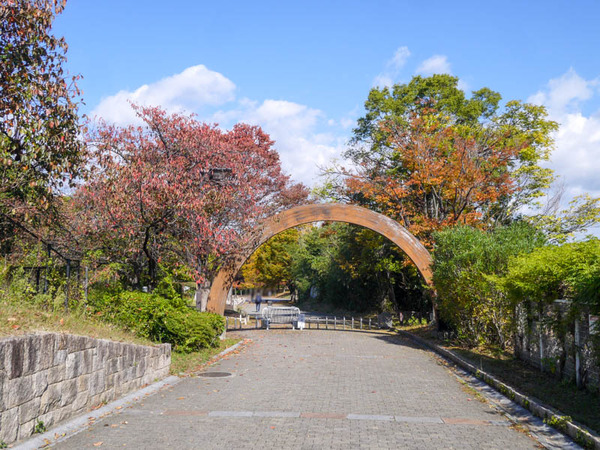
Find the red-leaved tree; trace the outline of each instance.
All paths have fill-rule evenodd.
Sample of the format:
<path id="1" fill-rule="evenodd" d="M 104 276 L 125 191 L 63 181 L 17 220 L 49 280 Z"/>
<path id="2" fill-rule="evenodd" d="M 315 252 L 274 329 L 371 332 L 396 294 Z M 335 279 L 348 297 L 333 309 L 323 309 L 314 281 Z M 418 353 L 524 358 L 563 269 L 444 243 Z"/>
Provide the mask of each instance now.
<path id="1" fill-rule="evenodd" d="M 134 107 L 145 125 L 140 127 L 118 127 L 102 123 L 89 132 L 87 138 L 93 160 L 89 181 L 76 193 L 75 202 L 80 211 L 79 224 L 84 234 L 94 239 L 113 260 L 125 262 L 133 268 L 134 284 L 139 284 L 146 274 L 152 284 L 156 280 L 158 264 L 165 258 L 186 265 L 194 271 L 198 288 L 207 289 L 221 264 L 233 253 L 241 236 L 261 219 L 278 211 L 305 201 L 309 193 L 302 184 L 293 184 L 282 171 L 278 154 L 273 147 L 273 141 L 259 127 L 240 124 L 227 131 L 200 122 L 193 116 L 170 114 L 159 108 Z"/>

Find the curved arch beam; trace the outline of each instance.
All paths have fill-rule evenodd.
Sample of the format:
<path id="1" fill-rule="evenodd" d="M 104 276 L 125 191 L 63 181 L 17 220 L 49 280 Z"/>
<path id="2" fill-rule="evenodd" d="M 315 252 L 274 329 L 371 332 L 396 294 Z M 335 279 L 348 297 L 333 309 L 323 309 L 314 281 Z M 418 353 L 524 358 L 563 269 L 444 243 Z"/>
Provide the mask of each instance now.
<path id="1" fill-rule="evenodd" d="M 322 221 L 344 222 L 366 227 L 382 235 L 390 240 L 404 251 L 417 267 L 427 284 L 432 285 L 431 255 L 418 239 L 396 221 L 383 215 L 361 207 L 342 204 L 314 204 L 300 206 L 284 211 L 265 220 L 257 228 L 247 235 L 239 253 L 230 264 L 222 268 L 214 279 L 209 295 L 207 310 L 220 314 L 224 313 L 226 298 L 236 275 L 246 261 L 258 247 L 277 234 L 288 229 L 307 223 Z"/>

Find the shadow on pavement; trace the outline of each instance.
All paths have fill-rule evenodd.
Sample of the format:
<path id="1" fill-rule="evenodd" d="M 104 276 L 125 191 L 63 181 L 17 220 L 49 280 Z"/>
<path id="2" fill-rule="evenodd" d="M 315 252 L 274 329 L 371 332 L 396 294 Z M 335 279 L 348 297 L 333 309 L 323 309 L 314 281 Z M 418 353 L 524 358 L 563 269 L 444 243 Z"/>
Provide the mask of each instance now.
<path id="1" fill-rule="evenodd" d="M 427 349 L 419 345 L 407 338 L 401 336 L 388 334 L 381 334 L 373 337 L 377 338 L 376 339 L 380 340 L 389 344 L 397 345 L 414 349 L 423 350 L 427 350 Z"/>

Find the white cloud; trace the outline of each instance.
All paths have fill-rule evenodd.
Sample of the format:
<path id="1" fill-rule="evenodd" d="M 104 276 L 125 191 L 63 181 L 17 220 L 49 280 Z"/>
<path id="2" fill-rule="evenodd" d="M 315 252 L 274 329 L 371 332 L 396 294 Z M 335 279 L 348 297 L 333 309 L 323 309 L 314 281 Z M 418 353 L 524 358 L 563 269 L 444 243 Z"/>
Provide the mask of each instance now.
<path id="1" fill-rule="evenodd" d="M 220 73 L 209 70 L 203 64 L 187 68 L 182 72 L 150 84 L 146 84 L 131 92 L 123 90 L 114 95 L 104 98 L 97 107 L 93 110 L 91 115 L 101 117 L 107 121 L 120 125 L 125 125 L 139 122 L 129 103 L 130 102 L 146 106 L 160 106 L 171 112 L 195 111 L 204 106 L 217 106 L 233 100 L 235 96 L 235 84 Z"/>
<path id="2" fill-rule="evenodd" d="M 435 55 L 423 61 L 418 67 L 415 73 L 427 76 L 435 74 L 450 74 L 452 73 L 450 64 L 447 59 L 447 56 L 443 55 Z"/>
<path id="3" fill-rule="evenodd" d="M 469 92 L 471 89 L 471 87 L 469 83 L 461 79 L 459 79 L 457 86 L 460 89 L 465 92 Z"/>
<path id="4" fill-rule="evenodd" d="M 386 62 L 385 69 L 384 71 L 376 76 L 373 82 L 373 86 L 378 87 L 391 87 L 397 79 L 401 71 L 411 54 L 407 46 L 402 46 L 397 49 L 393 57 Z"/>
<path id="5" fill-rule="evenodd" d="M 567 189 L 565 201 L 569 201 L 574 196 L 586 192 L 596 196 L 600 196 L 600 124 L 600 110 L 587 115 L 583 113 L 582 108 L 586 102 L 600 99 L 597 91 L 598 79 L 586 80 L 579 76 L 574 70 L 572 68 L 559 78 L 550 80 L 545 88 L 530 97 L 528 101 L 532 103 L 542 104 L 547 107 L 550 118 L 560 123 L 560 128 L 556 135 L 556 148 L 552 155 L 550 166 L 563 180 Z"/>
<path id="6" fill-rule="evenodd" d="M 552 114 L 557 115 L 562 115 L 570 111 L 577 111 L 582 102 L 590 99 L 594 93 L 594 87 L 598 84 L 597 80 L 588 81 L 580 77 L 572 68 L 559 78 L 549 81 L 546 89 L 535 94 L 529 99 L 530 102 L 545 105 Z"/>
<path id="7" fill-rule="evenodd" d="M 102 117 L 108 122 L 121 126 L 140 123 L 129 103 L 152 106 L 159 106 L 170 112 L 198 113 L 200 120 L 219 123 L 228 128 L 238 121 L 258 125 L 275 140 L 275 148 L 279 151 L 284 171 L 292 176 L 294 180 L 303 182 L 310 186 L 318 182 L 319 166 L 325 166 L 334 158 L 339 158 L 348 137 L 346 129 L 350 120 L 348 116 L 337 119 L 327 118 L 323 112 L 305 105 L 283 100 L 266 99 L 261 101 L 245 98 L 235 100 L 235 84 L 223 75 L 208 69 L 201 64 L 186 69 L 180 73 L 130 91 L 124 90 L 103 99 L 92 112 L 92 116 Z M 222 108 L 215 113 L 217 107 Z"/>
<path id="8" fill-rule="evenodd" d="M 244 99 L 240 101 L 240 108 L 236 110 L 221 111 L 214 115 L 214 119 L 219 122 L 242 122 L 261 126 L 275 141 L 275 146 L 279 152 L 284 170 L 291 175 L 294 180 L 303 182 L 311 187 L 318 181 L 319 167 L 327 166 L 333 158 L 339 158 L 343 149 L 343 145 L 347 138 L 338 136 L 331 130 L 319 133 L 318 129 L 332 127 L 322 111 L 289 101 L 268 99 L 260 103 Z"/>
<path id="9" fill-rule="evenodd" d="M 390 76 L 386 74 L 378 74 L 373 81 L 373 87 L 377 87 L 381 88 L 385 87 L 389 87 L 393 86 L 394 82 L 394 79 Z"/>
<path id="10" fill-rule="evenodd" d="M 345 129 L 348 129 L 356 125 L 357 121 L 355 118 L 346 117 L 346 118 L 341 119 L 340 122 L 341 126 Z"/>
<path id="11" fill-rule="evenodd" d="M 388 67 L 395 70 L 399 70 L 403 68 L 411 53 L 407 46 L 402 46 L 397 49 L 392 59 L 387 63 Z"/>

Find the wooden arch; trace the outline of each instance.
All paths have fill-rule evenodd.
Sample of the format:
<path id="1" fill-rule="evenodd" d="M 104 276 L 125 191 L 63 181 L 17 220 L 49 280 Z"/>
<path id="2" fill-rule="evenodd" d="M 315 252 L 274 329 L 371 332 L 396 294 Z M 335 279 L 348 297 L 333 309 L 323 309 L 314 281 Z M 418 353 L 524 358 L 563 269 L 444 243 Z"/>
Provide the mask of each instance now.
<path id="1" fill-rule="evenodd" d="M 245 262 L 260 245 L 279 233 L 302 224 L 321 221 L 345 222 L 368 228 L 386 237 L 403 250 L 417 267 L 427 284 L 432 285 L 431 255 L 418 239 L 396 221 L 383 215 L 361 207 L 343 204 L 313 204 L 295 207 L 277 214 L 267 219 L 248 235 L 239 253 L 231 263 L 220 270 L 213 282 L 209 295 L 207 306 L 207 310 L 220 314 L 224 313 L 226 299 L 235 277 Z"/>

